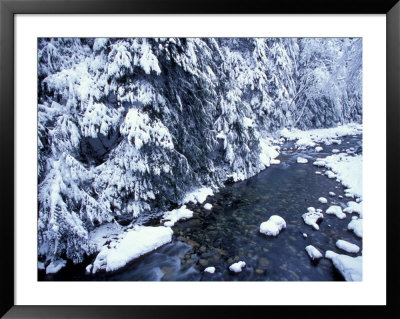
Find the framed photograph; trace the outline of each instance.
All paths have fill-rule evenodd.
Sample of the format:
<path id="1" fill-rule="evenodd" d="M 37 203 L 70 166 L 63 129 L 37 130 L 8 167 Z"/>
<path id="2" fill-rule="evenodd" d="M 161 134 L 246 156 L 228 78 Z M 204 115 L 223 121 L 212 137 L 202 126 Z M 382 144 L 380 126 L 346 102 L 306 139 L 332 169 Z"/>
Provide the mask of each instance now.
<path id="1" fill-rule="evenodd" d="M 1 38 L 0 127 L 2 131 L 3 228 L 1 316 L 10 317 L 100 317 L 219 316 L 226 312 L 247 314 L 255 309 L 275 314 L 308 315 L 310 306 L 329 306 L 330 311 L 342 315 L 370 311 L 385 317 L 399 312 L 394 295 L 398 280 L 394 272 L 395 228 L 394 183 L 396 178 L 399 90 L 399 4 L 395 1 L 349 1 L 344 5 L 332 0 L 317 5 L 312 1 L 292 1 L 224 7 L 222 3 L 172 1 L 1 1 Z"/>

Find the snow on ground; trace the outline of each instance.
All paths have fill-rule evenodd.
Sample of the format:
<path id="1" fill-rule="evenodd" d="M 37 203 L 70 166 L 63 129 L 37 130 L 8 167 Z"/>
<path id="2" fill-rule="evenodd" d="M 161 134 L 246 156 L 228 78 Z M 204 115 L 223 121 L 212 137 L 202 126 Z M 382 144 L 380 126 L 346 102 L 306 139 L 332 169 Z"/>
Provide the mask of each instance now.
<path id="1" fill-rule="evenodd" d="M 351 257 L 346 255 L 338 254 L 332 251 L 328 250 L 325 254 L 326 259 L 331 259 L 333 264 L 338 271 L 342 274 L 346 281 L 362 281 L 362 256 L 355 257 Z"/>
<path id="2" fill-rule="evenodd" d="M 229 268 L 230 271 L 237 273 L 242 271 L 242 270 L 246 265 L 247 264 L 243 261 L 239 261 L 239 262 L 232 264 Z"/>
<path id="3" fill-rule="evenodd" d="M 323 218 L 323 214 L 322 214 L 320 209 L 317 209 L 317 210 L 313 207 L 308 207 L 308 212 L 303 214 L 302 217 L 305 223 L 308 225 L 312 226 L 314 229 L 319 230 L 319 227 L 318 222 L 322 220 Z"/>
<path id="4" fill-rule="evenodd" d="M 53 261 L 47 266 L 46 270 L 46 274 L 51 274 L 56 273 L 62 268 L 66 266 L 66 260 L 60 259 L 58 259 Z"/>
<path id="5" fill-rule="evenodd" d="M 186 194 L 183 200 L 182 204 L 185 204 L 191 202 L 195 204 L 199 203 L 201 204 L 206 200 L 207 196 L 213 196 L 214 194 L 212 189 L 208 187 L 203 187 L 192 191 L 192 192 Z"/>
<path id="6" fill-rule="evenodd" d="M 326 210 L 326 214 L 331 214 L 336 215 L 339 219 L 343 219 L 346 218 L 346 214 L 344 213 L 343 212 L 340 206 L 334 205 L 332 206 L 331 206 Z"/>
<path id="7" fill-rule="evenodd" d="M 208 268 L 204 269 L 204 272 L 211 273 L 209 274 L 214 274 L 216 269 L 215 267 L 206 267 Z"/>
<path id="8" fill-rule="evenodd" d="M 192 217 L 193 217 L 193 212 L 185 207 L 187 206 L 183 204 L 183 206 L 177 209 L 164 213 L 162 220 L 163 221 L 165 221 L 163 226 L 172 227 L 178 221 L 182 219 L 188 219 Z"/>
<path id="9" fill-rule="evenodd" d="M 348 229 L 353 231 L 355 235 L 361 238 L 363 237 L 363 232 L 362 219 L 353 219 L 348 225 Z"/>
<path id="10" fill-rule="evenodd" d="M 320 203 L 325 204 L 328 202 L 326 198 L 322 197 L 321 196 L 318 200 Z"/>
<path id="11" fill-rule="evenodd" d="M 118 237 L 122 235 L 123 235 L 123 227 L 116 223 L 109 223 L 102 225 L 93 230 L 89 235 L 89 239 L 92 244 L 94 244 L 97 249 L 97 251 L 101 251 L 100 250 L 105 243 L 113 237 Z"/>
<path id="12" fill-rule="evenodd" d="M 328 176 L 326 177 L 333 179 L 331 178 L 336 178 L 336 175 L 331 171 L 329 170 L 324 173 L 324 175 Z"/>
<path id="13" fill-rule="evenodd" d="M 315 149 L 316 152 L 320 152 L 323 151 L 323 148 L 319 146 L 318 145 Z"/>
<path id="14" fill-rule="evenodd" d="M 349 253 L 358 253 L 360 249 L 359 246 L 356 245 L 344 240 L 337 240 L 336 245 L 338 248 L 343 250 Z"/>
<path id="15" fill-rule="evenodd" d="M 285 138 L 289 140 L 296 140 L 297 138 L 296 146 L 300 148 L 309 146 L 311 147 L 315 146 L 315 143 L 324 143 L 328 145 L 333 144 L 340 144 L 340 140 L 336 138 L 340 137 L 362 133 L 362 125 L 355 123 L 348 124 L 326 129 L 318 129 L 303 131 L 296 129 L 289 131 L 286 127 L 280 131 L 280 135 Z"/>
<path id="16" fill-rule="evenodd" d="M 129 262 L 171 241 L 173 232 L 171 228 L 162 226 L 154 227 L 136 226 L 131 230 L 124 233 L 122 238 L 118 241 L 115 241 L 102 247 L 93 264 L 93 268 L 92 272 L 95 273 L 99 270 L 114 271 L 125 266 Z"/>
<path id="17" fill-rule="evenodd" d="M 308 163 L 308 160 L 304 158 L 301 157 L 297 157 L 297 163 Z"/>
<path id="18" fill-rule="evenodd" d="M 204 206 L 205 209 L 210 210 L 212 209 L 212 204 L 208 203 L 207 202 Z"/>
<path id="19" fill-rule="evenodd" d="M 267 138 L 263 138 L 259 140 L 259 141 L 261 149 L 261 152 L 259 157 L 261 162 L 265 167 L 269 167 L 272 164 L 279 164 L 280 162 L 279 160 L 275 160 L 275 158 L 279 156 L 279 152 L 276 148 L 280 149 L 276 146 L 272 146 L 273 141 L 271 139 Z"/>
<path id="20" fill-rule="evenodd" d="M 361 198 L 362 196 L 362 155 L 350 156 L 346 154 L 340 154 L 335 154 L 327 157 L 322 160 L 325 164 L 325 166 L 336 174 L 337 179 L 339 179 L 344 186 L 348 188 L 345 192 L 347 197 L 351 197 L 351 194 Z"/>
<path id="21" fill-rule="evenodd" d="M 348 203 L 347 201 L 347 206 L 349 206 L 344 209 L 344 212 L 349 213 L 357 213 L 361 219 L 363 215 L 362 212 L 362 202 L 358 203 L 353 201 L 349 201 Z"/>
<path id="22" fill-rule="evenodd" d="M 323 256 L 322 254 L 318 249 L 311 245 L 309 245 L 305 247 L 305 249 L 311 259 L 314 260 L 322 258 Z"/>
<path id="23" fill-rule="evenodd" d="M 271 236 L 277 236 L 281 230 L 282 228 L 286 228 L 286 224 L 285 220 L 281 217 L 277 215 L 272 215 L 268 220 L 268 221 L 261 223 L 260 228 L 260 232 L 266 235 Z"/>

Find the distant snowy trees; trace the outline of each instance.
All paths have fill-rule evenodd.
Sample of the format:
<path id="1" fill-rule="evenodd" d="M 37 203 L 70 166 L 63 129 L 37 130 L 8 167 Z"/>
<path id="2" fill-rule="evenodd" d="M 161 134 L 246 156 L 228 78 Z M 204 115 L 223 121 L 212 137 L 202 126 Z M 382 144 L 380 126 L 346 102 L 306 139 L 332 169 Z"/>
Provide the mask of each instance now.
<path id="1" fill-rule="evenodd" d="M 309 128 L 330 126 L 349 121 L 361 121 L 362 107 L 362 39 L 321 39 L 171 38 L 95 39 L 43 38 L 38 40 L 38 166 L 39 200 L 38 229 L 39 255 L 42 260 L 70 259 L 77 263 L 94 250 L 89 239 L 89 232 L 104 222 L 143 221 L 162 212 L 182 200 L 185 193 L 201 185 L 217 187 L 229 178 L 239 180 L 252 176 L 262 170 L 267 159 L 260 161 L 261 139 L 283 127 Z"/>

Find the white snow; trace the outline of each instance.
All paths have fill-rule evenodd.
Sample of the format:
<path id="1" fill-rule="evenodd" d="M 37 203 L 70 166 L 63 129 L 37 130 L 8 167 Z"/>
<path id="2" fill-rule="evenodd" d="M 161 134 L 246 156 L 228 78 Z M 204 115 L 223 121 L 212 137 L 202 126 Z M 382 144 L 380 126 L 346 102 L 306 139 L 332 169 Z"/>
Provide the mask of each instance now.
<path id="1" fill-rule="evenodd" d="M 319 171 L 315 171 L 315 174 L 321 175 L 322 173 Z"/>
<path id="2" fill-rule="evenodd" d="M 215 267 L 206 267 L 208 268 L 204 269 L 204 272 L 211 273 L 209 274 L 214 274 L 216 269 Z"/>
<path id="3" fill-rule="evenodd" d="M 329 192 L 329 196 L 332 196 L 333 197 L 337 195 L 333 192 Z"/>
<path id="4" fill-rule="evenodd" d="M 233 272 L 238 273 L 242 271 L 242 270 L 246 265 L 247 264 L 243 261 L 239 261 L 239 262 L 233 264 L 228 268 Z"/>
<path id="5" fill-rule="evenodd" d="M 322 253 L 316 248 L 314 247 L 315 246 L 309 245 L 305 247 L 305 249 L 307 252 L 309 256 L 312 260 L 319 259 L 323 257 Z"/>
<path id="6" fill-rule="evenodd" d="M 304 158 L 301 157 L 297 157 L 297 163 L 308 163 L 308 160 Z"/>
<path id="7" fill-rule="evenodd" d="M 308 212 L 303 214 L 302 217 L 305 223 L 308 225 L 312 226 L 314 229 L 319 230 L 319 226 L 316 222 L 322 219 L 323 219 L 323 215 L 319 209 L 317 210 L 313 207 L 308 207 Z"/>
<path id="8" fill-rule="evenodd" d="M 345 190 L 347 197 L 352 197 L 349 195 L 354 195 L 361 198 L 362 196 L 362 155 L 352 156 L 347 155 L 349 154 L 341 154 L 343 153 L 329 156 L 324 159 L 325 165 L 327 168 L 333 171 L 344 186 L 349 188 Z"/>
<path id="9" fill-rule="evenodd" d="M 58 259 L 53 261 L 47 266 L 46 270 L 46 274 L 51 274 L 56 273 L 61 269 L 66 266 L 66 260 L 60 259 Z"/>
<path id="10" fill-rule="evenodd" d="M 195 204 L 199 203 L 201 204 L 206 200 L 207 196 L 212 196 L 214 195 L 213 190 L 209 187 L 203 187 L 194 190 L 189 193 L 186 194 L 183 200 L 183 203 L 181 204 L 185 204 L 191 202 Z"/>
<path id="11" fill-rule="evenodd" d="M 336 245 L 338 248 L 343 250 L 349 253 L 358 253 L 360 249 L 359 246 L 356 245 L 351 243 L 344 240 L 337 240 Z"/>
<path id="12" fill-rule="evenodd" d="M 91 272 L 93 265 L 91 264 L 89 264 L 85 269 L 87 273 L 91 273 Z"/>
<path id="13" fill-rule="evenodd" d="M 321 196 L 318 200 L 320 203 L 325 204 L 328 202 L 326 198 L 322 197 Z"/>
<path id="14" fill-rule="evenodd" d="M 271 159 L 270 165 L 271 164 L 272 165 L 276 165 L 280 164 L 280 160 L 275 159 Z"/>
<path id="15" fill-rule="evenodd" d="M 331 179 L 336 177 L 336 175 L 331 171 L 329 170 L 324 173 L 328 178 L 332 178 Z"/>
<path id="16" fill-rule="evenodd" d="M 313 165 L 320 167 L 324 167 L 326 164 L 326 162 L 322 160 L 315 160 L 317 161 L 313 162 Z"/>
<path id="17" fill-rule="evenodd" d="M 260 232 L 269 236 L 277 236 L 281 230 L 282 228 L 286 228 L 286 224 L 285 220 L 281 217 L 277 215 L 272 215 L 268 220 L 268 221 L 261 223 L 260 228 Z"/>
<path id="18" fill-rule="evenodd" d="M 269 167 L 272 164 L 279 164 L 280 162 L 279 160 L 275 160 L 276 157 L 279 156 L 279 153 L 276 148 L 277 147 L 271 146 L 272 142 L 271 140 L 266 138 L 262 138 L 259 142 L 261 148 L 261 152 L 259 157 L 261 162 L 265 167 Z"/>
<path id="19" fill-rule="evenodd" d="M 334 205 L 332 206 L 331 206 L 326 210 L 326 214 L 332 214 L 339 218 L 339 219 L 343 219 L 346 218 L 346 214 L 344 213 L 343 212 L 340 206 Z"/>
<path id="20" fill-rule="evenodd" d="M 178 221 L 182 219 L 188 219 L 192 217 L 193 217 L 193 212 L 185 207 L 187 206 L 183 204 L 183 206 L 177 209 L 164 213 L 162 220 L 163 221 L 165 221 L 163 226 L 172 227 Z"/>
<path id="21" fill-rule="evenodd" d="M 338 271 L 342 274 L 346 281 L 362 281 L 362 256 L 355 257 L 351 257 L 346 255 L 336 254 L 332 259 L 333 264 Z"/>
<path id="22" fill-rule="evenodd" d="M 125 233 L 121 240 L 114 243 L 114 245 L 106 246 L 102 247 L 93 264 L 93 268 L 92 272 L 96 273 L 99 269 L 107 271 L 114 271 L 125 266 L 129 262 L 171 241 L 173 232 L 171 228 L 162 226 L 154 227 L 136 226 L 135 228 Z"/>
<path id="23" fill-rule="evenodd" d="M 101 251 L 100 250 L 105 243 L 113 237 L 117 237 L 123 234 L 123 227 L 122 227 L 116 223 L 108 223 L 95 228 L 91 233 L 90 231 L 89 238 L 90 242 L 95 245 L 97 251 Z"/>
<path id="24" fill-rule="evenodd" d="M 210 210 L 212 209 L 212 204 L 208 203 L 207 202 L 204 206 L 205 209 Z"/>
<path id="25" fill-rule="evenodd" d="M 332 153 L 338 153 L 341 151 L 338 149 L 332 149 Z"/>
<path id="26" fill-rule="evenodd" d="M 316 153 L 317 152 L 320 152 L 324 149 L 322 147 L 318 146 L 315 148 Z"/>
<path id="27" fill-rule="evenodd" d="M 39 262 L 38 260 L 38 269 L 41 270 L 45 270 L 45 266 L 43 262 Z"/>
<path id="28" fill-rule="evenodd" d="M 334 257 L 338 255 L 338 254 L 330 250 L 327 250 L 325 253 L 325 258 L 332 260 Z"/>
<path id="29" fill-rule="evenodd" d="M 286 127 L 280 131 L 280 135 L 288 140 L 294 140 L 298 139 L 296 145 L 300 147 L 303 146 L 315 146 L 315 143 L 324 143 L 328 145 L 333 143 L 335 144 L 339 144 L 342 142 L 336 138 L 340 137 L 362 133 L 362 124 L 351 123 L 349 124 L 326 129 L 315 129 L 311 130 L 303 131 L 296 129 L 289 131 Z"/>
<path id="30" fill-rule="evenodd" d="M 347 206 L 344 210 L 344 212 L 349 213 L 357 213 L 361 219 L 363 215 L 362 212 L 362 202 L 358 203 L 353 201 L 349 201 L 347 204 L 348 208 Z"/>
<path id="31" fill-rule="evenodd" d="M 356 235 L 361 238 L 363 237 L 363 232 L 362 219 L 354 219 L 352 220 L 351 220 L 347 227 L 348 229 L 353 231 L 355 235 Z"/>

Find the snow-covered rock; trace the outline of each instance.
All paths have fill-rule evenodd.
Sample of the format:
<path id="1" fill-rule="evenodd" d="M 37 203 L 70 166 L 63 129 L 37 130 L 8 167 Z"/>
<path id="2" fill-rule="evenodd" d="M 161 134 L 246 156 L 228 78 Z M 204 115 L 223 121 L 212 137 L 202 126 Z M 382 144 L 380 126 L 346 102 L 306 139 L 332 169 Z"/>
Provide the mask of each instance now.
<path id="1" fill-rule="evenodd" d="M 242 271 L 242 270 L 246 265 L 247 264 L 243 261 L 239 261 L 239 262 L 233 264 L 229 266 L 229 270 L 233 272 L 238 273 Z"/>
<path id="2" fill-rule="evenodd" d="M 187 206 L 183 204 L 183 206 L 177 209 L 175 209 L 171 211 L 166 212 L 163 216 L 164 226 L 171 227 L 178 221 L 182 219 L 188 219 L 192 217 L 193 217 L 193 212 L 185 207 Z"/>
<path id="3" fill-rule="evenodd" d="M 297 157 L 297 163 L 308 163 L 308 160 L 304 158 L 301 157 Z"/>
<path id="4" fill-rule="evenodd" d="M 186 194 L 183 200 L 183 204 L 185 204 L 191 202 L 195 204 L 200 203 L 198 204 L 202 204 L 205 201 L 208 196 L 212 196 L 214 195 L 213 190 L 209 187 L 204 187 L 202 188 L 196 189 Z"/>
<path id="5" fill-rule="evenodd" d="M 320 223 L 323 219 L 323 215 L 321 211 L 322 210 L 317 209 L 317 210 L 313 207 L 309 207 L 308 210 L 308 212 L 303 214 L 302 217 L 305 223 L 308 225 L 312 226 L 315 230 L 319 230 L 319 226 L 318 223 Z"/>
<path id="6" fill-rule="evenodd" d="M 326 198 L 322 197 L 321 196 L 318 200 L 320 203 L 325 204 L 328 202 Z"/>
<path id="7" fill-rule="evenodd" d="M 325 255 L 326 258 L 331 259 L 333 264 L 337 270 L 341 273 L 346 281 L 362 281 L 362 256 L 353 257 L 336 253 L 328 250 Z"/>
<path id="8" fill-rule="evenodd" d="M 351 243 L 344 240 L 337 240 L 336 245 L 338 248 L 343 250 L 349 253 L 358 253 L 360 249 L 357 245 Z"/>
<path id="9" fill-rule="evenodd" d="M 319 250 L 313 246 L 311 245 L 309 245 L 305 247 L 305 249 L 309 256 L 312 260 L 317 260 L 323 257 L 322 253 Z"/>
<path id="10" fill-rule="evenodd" d="M 347 204 L 347 206 L 343 211 L 347 213 L 357 213 L 361 219 L 362 217 L 362 203 L 358 203 L 353 201 L 349 201 Z"/>
<path id="11" fill-rule="evenodd" d="M 260 228 L 260 232 L 268 236 L 277 236 L 281 230 L 281 229 L 286 228 L 286 224 L 285 220 L 281 217 L 277 215 L 272 215 L 268 220 L 268 221 L 261 223 Z"/>
<path id="12" fill-rule="evenodd" d="M 337 195 L 335 193 L 331 191 L 330 193 L 329 191 L 329 196 L 332 196 L 333 197 Z"/>
<path id="13" fill-rule="evenodd" d="M 355 235 L 356 235 L 361 238 L 363 237 L 363 230 L 362 219 L 353 219 L 348 225 L 348 229 L 353 231 Z"/>
<path id="14" fill-rule="evenodd" d="M 346 218 L 346 214 L 344 213 L 343 212 L 340 206 L 334 205 L 332 206 L 331 206 L 326 210 L 326 214 L 328 214 L 335 215 L 337 218 L 342 219 Z"/>
<path id="15" fill-rule="evenodd" d="M 60 259 L 59 259 L 51 262 L 46 268 L 46 274 L 51 274 L 56 273 L 61 269 L 66 266 L 66 260 Z"/>
<path id="16" fill-rule="evenodd" d="M 315 149 L 316 152 L 320 152 L 323 151 L 323 148 L 319 146 L 318 145 Z"/>
<path id="17" fill-rule="evenodd" d="M 210 210 L 212 209 L 212 204 L 208 203 L 207 202 L 204 206 L 205 209 Z"/>
<path id="18" fill-rule="evenodd" d="M 327 177 L 333 179 L 331 178 L 336 178 L 336 175 L 331 171 L 329 170 L 324 173 Z"/>
<path id="19" fill-rule="evenodd" d="M 120 240 L 113 245 L 103 246 L 93 263 L 93 267 L 92 272 L 95 273 L 99 270 L 114 271 L 123 267 L 129 262 L 171 241 L 173 232 L 171 228 L 162 226 L 156 227 L 137 226 L 133 230 L 126 232 Z"/>
<path id="20" fill-rule="evenodd" d="M 211 273 L 209 274 L 214 274 L 216 269 L 215 267 L 208 267 L 204 269 L 204 272 Z"/>

